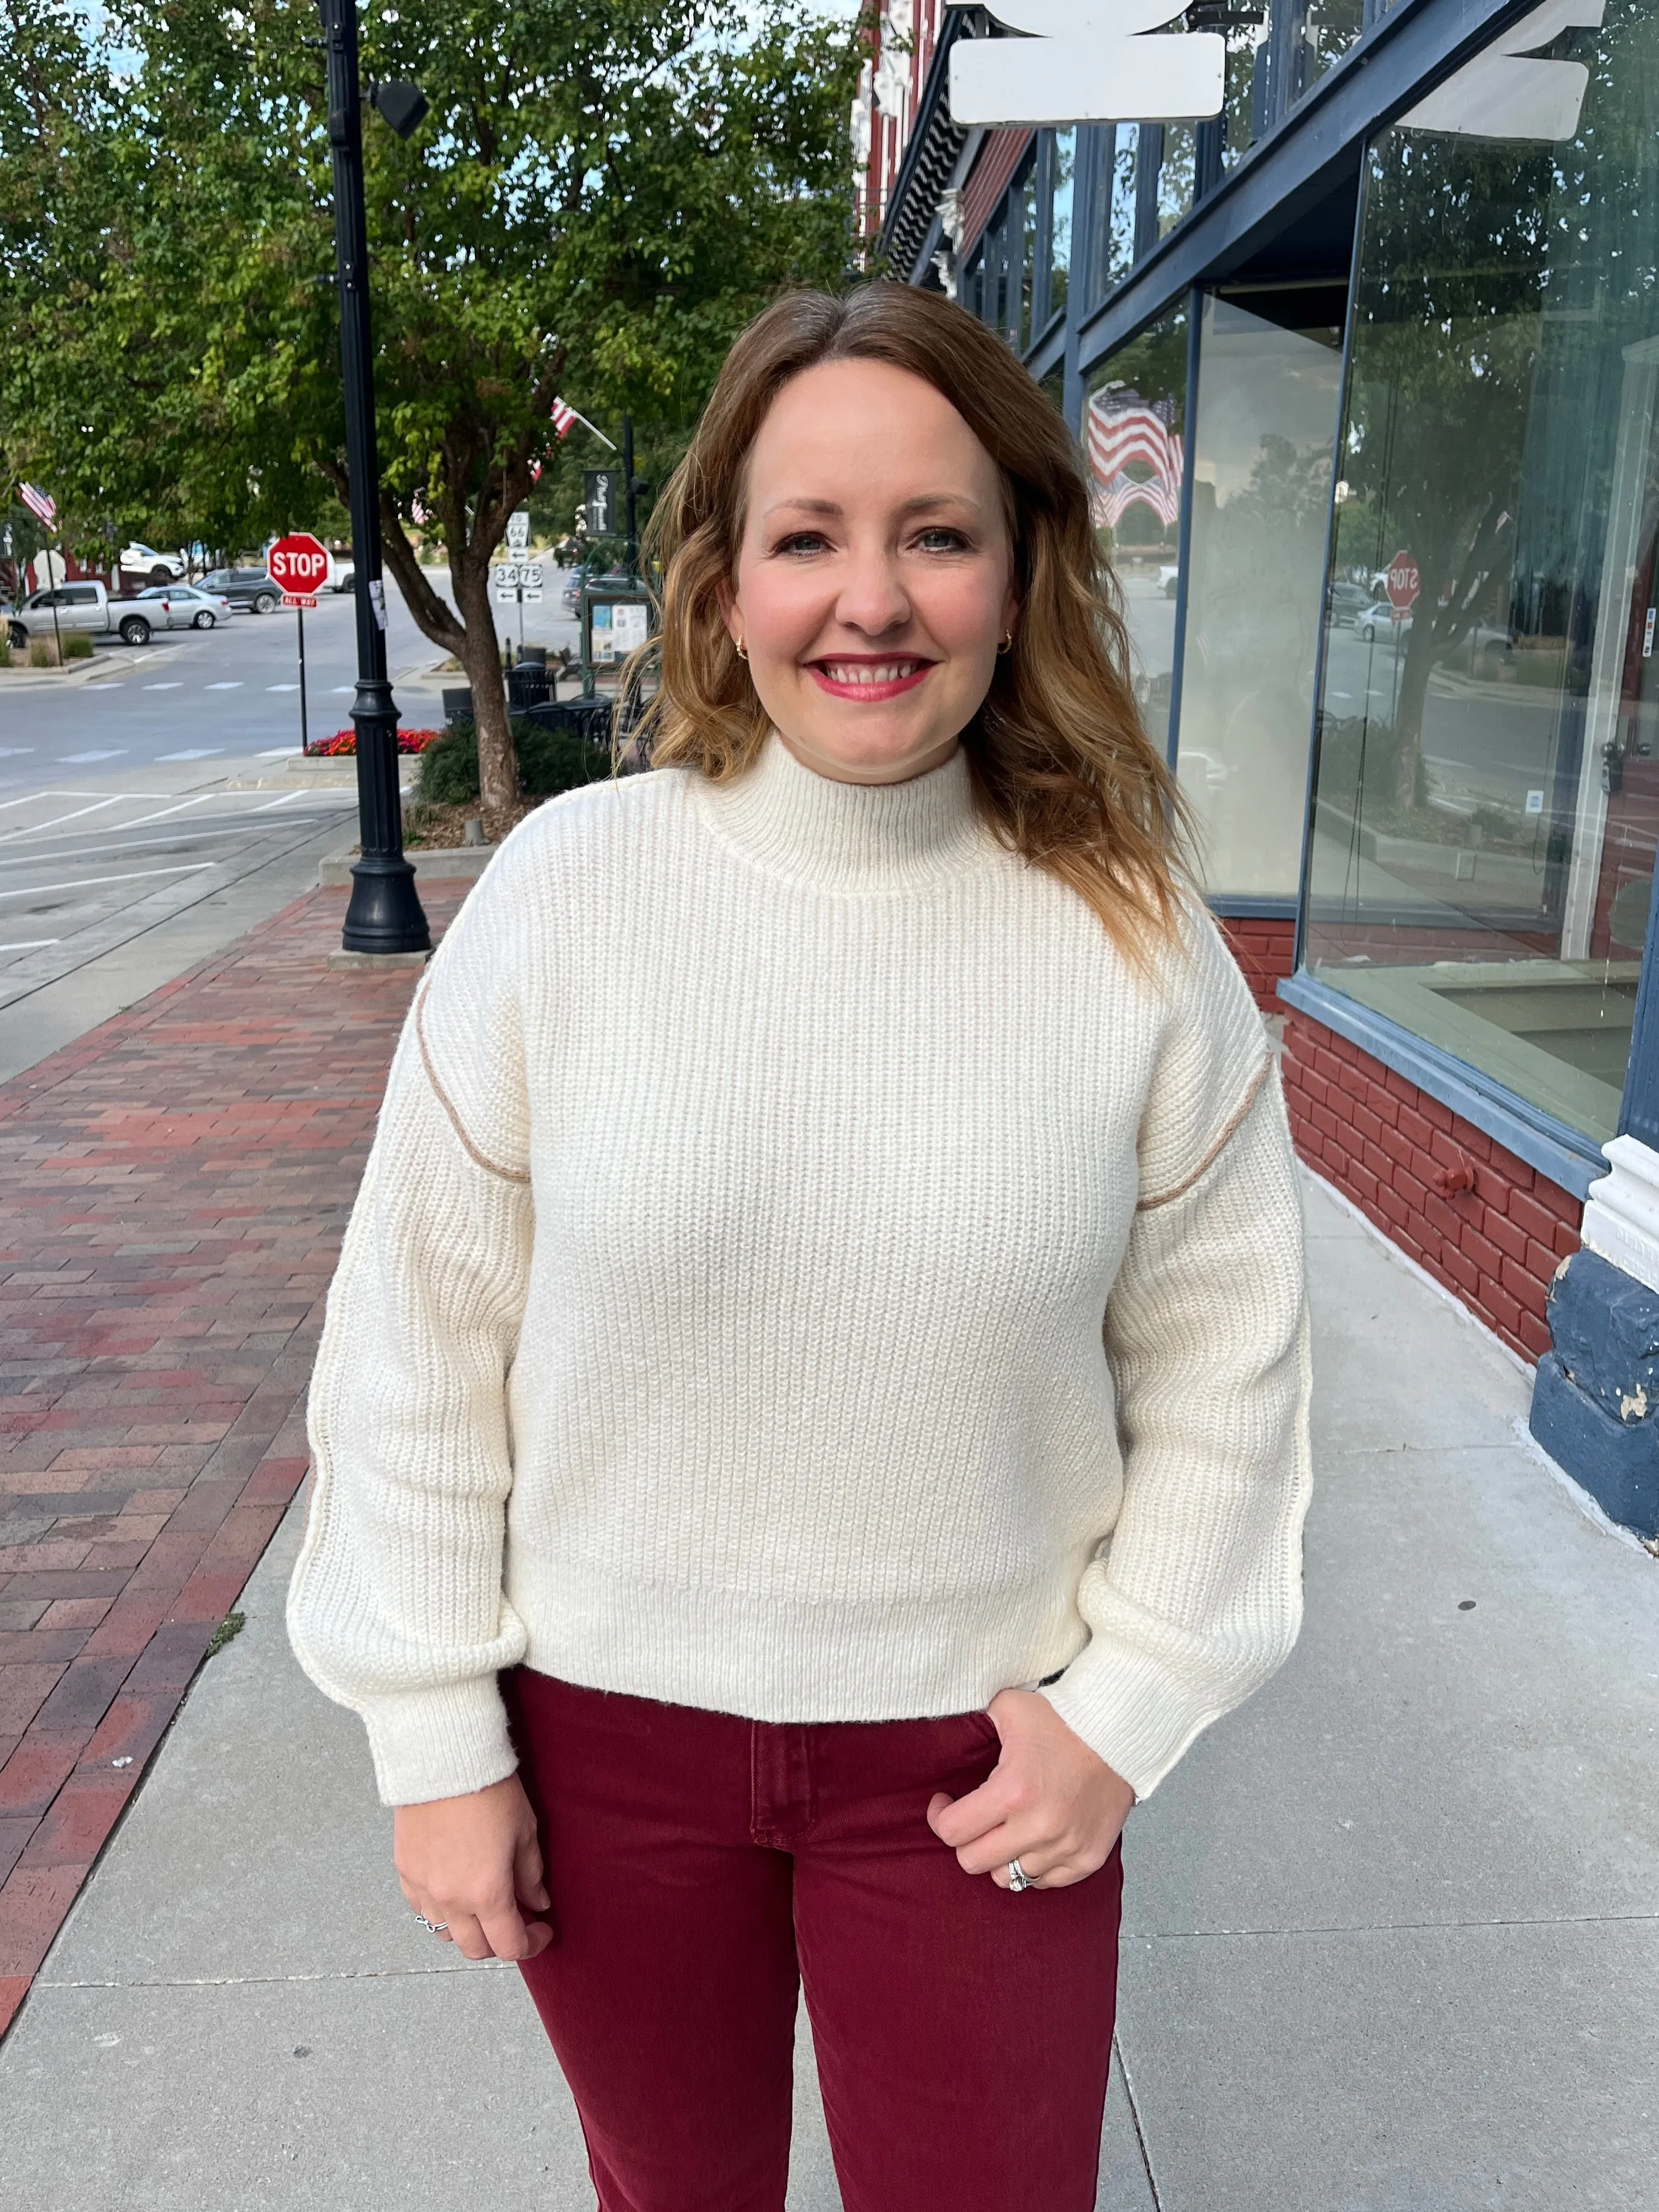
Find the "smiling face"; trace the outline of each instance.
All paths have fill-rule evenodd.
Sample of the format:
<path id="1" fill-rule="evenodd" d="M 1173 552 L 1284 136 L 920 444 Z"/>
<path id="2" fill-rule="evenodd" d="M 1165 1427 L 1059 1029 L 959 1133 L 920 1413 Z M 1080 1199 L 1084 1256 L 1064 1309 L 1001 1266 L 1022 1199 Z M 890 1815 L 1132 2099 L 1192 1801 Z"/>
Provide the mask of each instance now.
<path id="1" fill-rule="evenodd" d="M 823 363 L 793 377 L 772 404 L 749 456 L 744 525 L 733 579 L 721 599 L 728 629 L 743 645 L 757 694 L 787 747 L 806 766 L 836 781 L 878 783 L 907 780 L 943 763 L 987 696 L 999 643 L 1015 622 L 1012 554 L 997 468 L 961 415 L 927 381 L 882 362 L 853 359 Z"/>

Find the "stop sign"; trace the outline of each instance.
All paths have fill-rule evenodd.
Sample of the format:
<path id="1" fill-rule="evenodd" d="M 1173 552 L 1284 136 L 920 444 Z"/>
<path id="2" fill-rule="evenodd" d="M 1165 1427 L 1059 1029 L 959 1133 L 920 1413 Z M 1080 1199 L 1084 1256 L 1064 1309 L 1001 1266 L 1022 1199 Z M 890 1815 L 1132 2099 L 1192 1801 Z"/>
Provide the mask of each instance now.
<path id="1" fill-rule="evenodd" d="M 1387 571 L 1387 593 L 1391 605 L 1398 615 L 1410 611 L 1420 592 L 1420 572 L 1417 563 L 1408 552 L 1402 550 L 1392 557 Z"/>
<path id="2" fill-rule="evenodd" d="M 328 576 L 331 558 L 323 544 L 310 533 L 295 532 L 283 537 L 272 546 L 267 559 L 268 572 L 283 588 L 285 599 L 290 602 L 308 601 L 314 605 L 314 597 Z"/>

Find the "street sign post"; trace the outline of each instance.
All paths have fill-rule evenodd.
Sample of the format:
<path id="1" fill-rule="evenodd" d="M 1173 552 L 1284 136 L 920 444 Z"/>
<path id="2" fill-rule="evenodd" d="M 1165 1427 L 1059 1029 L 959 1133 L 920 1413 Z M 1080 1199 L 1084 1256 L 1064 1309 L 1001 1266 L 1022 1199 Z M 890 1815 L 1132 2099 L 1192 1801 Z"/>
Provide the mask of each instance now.
<path id="1" fill-rule="evenodd" d="M 296 612 L 300 709 L 302 756 L 308 754 L 307 707 L 303 611 L 317 608 L 317 591 L 326 579 L 330 563 L 326 549 L 311 533 L 297 532 L 283 537 L 272 547 L 267 561 L 268 574 L 283 587 L 283 605 L 294 607 Z"/>

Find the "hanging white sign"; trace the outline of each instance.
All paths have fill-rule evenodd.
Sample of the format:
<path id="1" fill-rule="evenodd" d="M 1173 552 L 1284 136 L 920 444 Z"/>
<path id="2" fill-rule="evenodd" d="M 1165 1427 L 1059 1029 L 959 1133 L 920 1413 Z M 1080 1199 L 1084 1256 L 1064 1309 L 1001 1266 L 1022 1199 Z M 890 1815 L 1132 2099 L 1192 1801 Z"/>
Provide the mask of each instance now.
<path id="1" fill-rule="evenodd" d="M 1182 15 L 1189 0 L 991 0 L 989 11 L 1004 27 L 1029 35 L 1012 40 L 957 40 L 949 52 L 949 99 L 952 119 L 961 126 L 1062 125 L 1085 122 L 1192 120 L 1220 113 L 1224 99 L 1225 40 L 1217 32 L 1146 37 Z M 949 5 L 969 5 L 969 0 L 946 0 Z"/>

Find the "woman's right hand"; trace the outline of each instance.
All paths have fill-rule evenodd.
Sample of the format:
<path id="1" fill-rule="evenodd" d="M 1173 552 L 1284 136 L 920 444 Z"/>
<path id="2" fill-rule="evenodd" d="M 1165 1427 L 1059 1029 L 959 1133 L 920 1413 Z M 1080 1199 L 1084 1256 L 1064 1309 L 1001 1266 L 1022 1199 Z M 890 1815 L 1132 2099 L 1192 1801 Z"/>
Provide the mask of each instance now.
<path id="1" fill-rule="evenodd" d="M 394 1863 L 404 1895 L 416 1912 L 444 1928 L 440 1940 L 453 1942 L 467 1959 L 520 1960 L 538 1956 L 554 1939 L 548 1921 L 526 1918 L 524 1909 L 545 1913 L 550 1908 L 535 1817 L 521 1783 L 515 1774 L 471 1795 L 396 1808 L 394 1816 Z"/>

